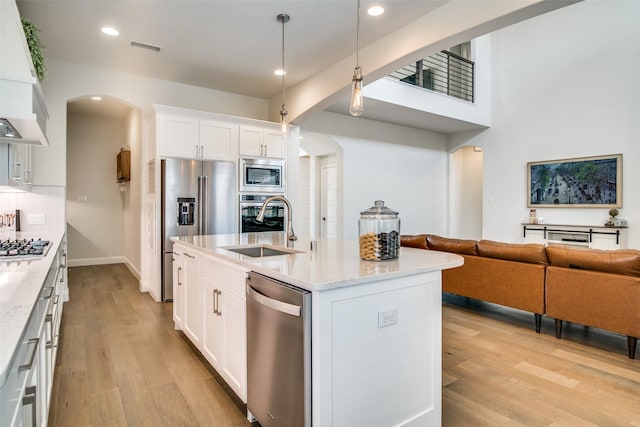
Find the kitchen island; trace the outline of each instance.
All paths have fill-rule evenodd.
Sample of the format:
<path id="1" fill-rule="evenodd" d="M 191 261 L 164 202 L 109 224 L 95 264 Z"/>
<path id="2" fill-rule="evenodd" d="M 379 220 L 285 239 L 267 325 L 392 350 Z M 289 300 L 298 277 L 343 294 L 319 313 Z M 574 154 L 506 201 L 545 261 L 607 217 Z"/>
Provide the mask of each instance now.
<path id="1" fill-rule="evenodd" d="M 401 248 L 398 260 L 382 262 L 360 261 L 357 242 L 318 238 L 315 250 L 310 250 L 310 239 L 300 239 L 287 249 L 283 233 L 250 233 L 239 235 L 192 236 L 173 238 L 177 253 L 193 265 L 199 263 L 200 269 L 198 274 L 183 269 L 186 264 L 179 264 L 175 282 L 188 294 L 190 282 L 193 290 L 194 276 L 211 282 L 209 290 L 213 292 L 212 313 L 232 314 L 240 324 L 233 332 L 237 339 L 235 357 L 216 367 L 221 358 L 207 350 L 207 310 L 189 326 L 188 317 L 193 310 L 178 306 L 183 303 L 174 301 L 174 317 L 177 327 L 185 332 L 218 371 L 234 372 L 232 364 L 243 357 L 233 375 L 222 376 L 246 403 L 246 349 L 246 326 L 241 298 L 246 298 L 243 280 L 248 272 L 255 272 L 311 292 L 311 418 L 313 426 L 389 426 L 393 425 L 438 426 L 441 420 L 441 270 L 462 265 L 462 258 L 453 254 Z M 256 257 L 233 252 L 237 249 L 260 246 L 296 252 L 279 255 Z M 202 288 L 193 292 L 192 303 L 204 305 L 210 299 Z M 234 306 L 216 300 L 216 292 L 234 297 L 237 301 Z M 239 283 L 216 284 L 224 279 Z M 185 293 L 183 300 L 188 304 L 189 298 Z M 222 266 L 222 271 L 216 270 L 215 265 Z M 231 355 L 227 348 L 222 354 Z M 182 310 L 176 318 L 175 310 Z"/>

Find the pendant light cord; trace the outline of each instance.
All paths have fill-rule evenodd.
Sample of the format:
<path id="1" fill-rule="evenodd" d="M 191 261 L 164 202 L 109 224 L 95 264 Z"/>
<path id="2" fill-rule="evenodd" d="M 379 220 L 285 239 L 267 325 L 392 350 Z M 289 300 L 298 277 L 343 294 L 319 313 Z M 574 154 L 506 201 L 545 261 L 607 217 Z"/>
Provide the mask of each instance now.
<path id="1" fill-rule="evenodd" d="M 356 66 L 359 67 L 359 43 L 360 23 L 360 0 L 357 0 L 357 18 L 356 39 Z"/>
<path id="2" fill-rule="evenodd" d="M 285 105 L 285 23 L 288 19 L 283 18 L 281 21 L 282 23 L 282 104 Z"/>

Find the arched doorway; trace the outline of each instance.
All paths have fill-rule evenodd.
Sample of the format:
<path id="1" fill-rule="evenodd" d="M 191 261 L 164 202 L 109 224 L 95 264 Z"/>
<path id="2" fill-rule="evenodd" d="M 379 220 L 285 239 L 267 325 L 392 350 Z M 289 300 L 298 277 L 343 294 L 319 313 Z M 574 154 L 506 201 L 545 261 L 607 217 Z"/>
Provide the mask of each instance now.
<path id="1" fill-rule="evenodd" d="M 110 97 L 86 96 L 67 101 L 67 143 L 66 158 L 68 256 L 70 266 L 125 263 L 134 274 L 140 277 L 140 188 L 141 118 L 140 110 L 123 101 Z M 126 185 L 117 183 L 117 155 L 123 148 L 131 151 L 131 181 Z"/>

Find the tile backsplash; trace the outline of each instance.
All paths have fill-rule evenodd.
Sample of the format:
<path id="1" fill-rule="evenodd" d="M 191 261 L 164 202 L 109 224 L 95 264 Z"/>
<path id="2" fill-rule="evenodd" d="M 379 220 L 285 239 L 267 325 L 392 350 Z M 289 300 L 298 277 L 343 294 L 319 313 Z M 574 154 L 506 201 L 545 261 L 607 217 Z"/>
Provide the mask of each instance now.
<path id="1" fill-rule="evenodd" d="M 66 225 L 66 217 L 65 213 L 66 205 L 66 200 L 65 187 L 57 186 L 32 186 L 31 192 L 0 192 L 0 215 L 6 213 L 15 213 L 16 208 L 21 211 L 20 215 L 21 231 L 52 231 L 63 230 Z M 4 227 L 0 227 L 0 232 L 4 231 Z"/>

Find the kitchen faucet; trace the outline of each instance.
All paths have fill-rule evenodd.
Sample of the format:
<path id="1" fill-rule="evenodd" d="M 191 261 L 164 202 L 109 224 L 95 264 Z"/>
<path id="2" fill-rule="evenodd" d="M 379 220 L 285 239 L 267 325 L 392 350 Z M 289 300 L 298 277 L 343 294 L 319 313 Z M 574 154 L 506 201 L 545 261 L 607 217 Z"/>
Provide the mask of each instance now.
<path id="1" fill-rule="evenodd" d="M 297 240 L 297 236 L 295 236 L 292 226 L 292 211 L 290 202 L 283 196 L 276 195 L 267 198 L 264 202 L 255 220 L 259 222 L 263 222 L 266 209 L 267 205 L 272 201 L 276 200 L 280 200 L 286 205 L 287 211 L 287 220 L 286 241 L 293 241 Z"/>

